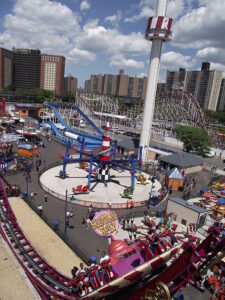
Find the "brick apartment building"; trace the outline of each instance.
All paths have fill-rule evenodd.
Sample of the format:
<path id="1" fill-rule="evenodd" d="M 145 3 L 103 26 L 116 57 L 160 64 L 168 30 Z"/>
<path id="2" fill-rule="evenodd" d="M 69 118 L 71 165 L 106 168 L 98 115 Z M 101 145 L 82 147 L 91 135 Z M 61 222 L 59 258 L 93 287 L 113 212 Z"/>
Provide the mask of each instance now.
<path id="1" fill-rule="evenodd" d="M 53 91 L 56 95 L 60 95 L 61 93 L 64 89 L 64 82 L 65 62 L 65 57 L 61 56 L 54 55 L 42 54 L 41 57 L 40 79 L 40 86 L 41 88 Z"/>
<path id="2" fill-rule="evenodd" d="M 134 77 L 130 77 L 124 74 L 124 70 L 120 70 L 118 75 L 107 74 L 101 75 L 102 74 L 96 75 L 91 75 L 90 80 L 85 80 L 85 91 L 89 93 L 95 93 L 113 96 L 139 98 L 143 100 L 145 99 L 146 90 L 147 86 L 147 77 L 142 78 Z"/>
<path id="3" fill-rule="evenodd" d="M 221 85 L 222 82 L 223 72 L 218 70 L 210 70 L 210 63 L 204 62 L 200 71 L 187 71 L 181 67 L 178 71 L 167 71 L 166 85 L 166 89 L 170 90 L 178 84 L 182 85 L 184 90 L 193 95 L 199 103 L 202 108 L 211 110 L 216 111 L 218 106 L 218 102 L 223 103 L 223 91 L 220 92 L 221 88 L 223 89 L 223 85 Z M 219 106 L 223 107 L 223 104 L 219 104 Z M 218 99 L 220 94 L 222 98 Z"/>
<path id="4" fill-rule="evenodd" d="M 13 55 L 13 84 L 15 88 L 28 89 L 40 88 L 40 72 L 41 58 L 41 54 L 40 50 L 32 49 L 18 49 L 14 48 L 12 49 Z"/>
<path id="5" fill-rule="evenodd" d="M 0 48 L 0 90 L 4 89 L 4 88 L 9 86 L 13 84 L 13 53 L 10 51 L 6 49 L 2 48 Z"/>
<path id="6" fill-rule="evenodd" d="M 68 93 L 73 92 L 77 90 L 77 86 L 78 82 L 77 78 L 74 77 L 70 75 L 68 75 L 68 76 L 64 78 L 64 90 Z"/>

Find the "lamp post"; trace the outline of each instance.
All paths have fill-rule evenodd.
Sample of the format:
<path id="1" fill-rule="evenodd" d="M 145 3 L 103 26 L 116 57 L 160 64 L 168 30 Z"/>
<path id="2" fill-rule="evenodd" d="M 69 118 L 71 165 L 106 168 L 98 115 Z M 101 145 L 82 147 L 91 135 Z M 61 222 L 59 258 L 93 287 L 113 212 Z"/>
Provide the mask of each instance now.
<path id="1" fill-rule="evenodd" d="M 66 189 L 66 194 L 65 209 L 65 218 L 64 222 L 65 220 L 64 224 L 65 222 L 64 231 L 64 240 L 66 240 L 67 228 L 67 206 L 68 202 L 67 201 L 68 196 L 68 192 Z"/>
<path id="2" fill-rule="evenodd" d="M 24 173 L 23 175 L 26 181 L 26 188 L 27 196 L 29 196 L 29 182 L 31 182 L 31 174 L 32 164 L 27 164 L 27 166 L 25 168 Z"/>

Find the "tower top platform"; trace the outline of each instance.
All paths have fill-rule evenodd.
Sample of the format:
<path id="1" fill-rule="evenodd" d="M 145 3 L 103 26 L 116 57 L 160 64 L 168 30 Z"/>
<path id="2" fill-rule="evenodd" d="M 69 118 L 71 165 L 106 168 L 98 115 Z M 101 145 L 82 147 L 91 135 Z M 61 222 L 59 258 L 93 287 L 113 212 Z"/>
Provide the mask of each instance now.
<path id="1" fill-rule="evenodd" d="M 145 39 L 149 40 L 160 39 L 164 41 L 169 41 L 171 38 L 172 33 L 171 29 L 173 20 L 172 18 L 168 18 L 163 16 L 158 16 L 154 17 L 149 17 L 149 18 L 145 35 Z"/>

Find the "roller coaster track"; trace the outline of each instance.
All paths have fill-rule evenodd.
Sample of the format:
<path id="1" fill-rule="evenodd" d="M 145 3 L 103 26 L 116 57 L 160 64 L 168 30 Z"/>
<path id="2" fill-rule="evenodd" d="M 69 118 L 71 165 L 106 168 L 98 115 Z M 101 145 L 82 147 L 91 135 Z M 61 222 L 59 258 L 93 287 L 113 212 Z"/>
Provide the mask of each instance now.
<path id="1" fill-rule="evenodd" d="M 20 227 L 12 210 L 8 200 L 4 189 L 1 180 L 0 183 L 0 195 L 1 193 L 0 202 L 0 231 L 3 237 L 6 241 L 19 262 L 23 268 L 26 274 L 32 283 L 36 288 L 42 300 L 43 299 L 48 299 L 47 294 L 57 297 L 61 299 L 67 299 L 71 300 L 74 299 L 71 292 L 71 279 L 58 272 L 55 268 L 48 264 L 41 255 L 37 252 Z"/>
<path id="2" fill-rule="evenodd" d="M 79 107 L 73 104 L 69 103 L 54 103 L 52 104 L 45 104 L 45 106 L 49 108 L 54 111 L 54 112 L 57 116 L 63 126 L 64 125 L 67 129 L 68 127 L 68 126 L 64 121 L 60 115 L 57 109 L 56 108 L 60 107 L 64 107 L 68 109 L 71 109 L 79 113 L 86 121 L 97 133 L 99 135 L 103 135 L 103 131 L 97 126 L 96 125 L 94 121 L 89 118 Z"/>
<path id="3" fill-rule="evenodd" d="M 155 106 L 153 122 L 152 132 L 161 134 L 162 135 L 166 134 L 173 137 L 175 128 L 178 124 L 202 128 L 203 130 L 207 131 L 211 138 L 215 147 L 220 147 L 223 142 L 221 138 L 217 134 L 215 129 L 206 122 L 203 112 L 197 100 L 190 94 L 180 89 L 174 89 L 171 91 L 166 91 L 160 95 L 157 95 Z M 77 104 L 87 111 L 88 114 L 91 113 L 92 117 L 96 124 L 100 124 L 100 116 L 94 115 L 93 111 L 103 112 L 109 114 L 123 115 L 127 120 L 118 119 L 120 118 L 114 120 L 115 126 L 122 130 L 140 133 L 142 121 L 143 105 L 143 101 L 137 104 L 132 106 L 128 109 L 124 110 L 119 109 L 118 105 L 116 100 L 107 98 L 107 104 L 104 96 L 80 94 L 77 101 Z"/>
<path id="4" fill-rule="evenodd" d="M 58 103 L 52 104 L 46 103 L 45 105 L 47 108 L 53 112 L 57 119 L 66 130 L 67 131 L 74 134 L 79 135 L 79 136 L 84 138 L 85 140 L 85 145 L 87 149 L 93 150 L 97 149 L 101 146 L 102 142 L 102 137 L 103 131 L 97 127 L 91 119 L 78 107 L 72 104 Z M 65 107 L 66 109 L 78 112 L 93 128 L 97 131 L 98 135 L 96 135 L 72 129 L 64 120 L 58 110 L 59 107 Z M 45 121 L 45 123 L 49 124 L 51 127 L 55 135 L 56 139 L 65 144 L 68 142 L 69 138 L 63 135 L 52 121 L 48 120 L 49 121 Z M 81 141 L 78 141 L 70 139 L 71 141 L 72 146 L 77 146 L 81 145 Z"/>
<path id="5" fill-rule="evenodd" d="M 30 280 L 43 300 L 49 299 L 49 296 L 53 296 L 59 299 L 66 299 L 70 300 L 75 299 L 71 289 L 72 285 L 72 279 L 62 274 L 52 266 L 47 263 L 45 259 L 41 256 L 28 239 L 18 224 L 16 217 L 10 205 L 1 180 L 0 181 L 0 232 L 3 237 L 9 246 Z M 181 254 L 171 266 L 163 272 L 157 278 L 162 280 L 166 283 L 173 280 L 175 284 L 174 291 L 178 288 L 186 283 L 194 282 L 194 278 L 192 275 L 195 270 L 199 270 L 211 260 L 217 253 L 225 248 L 225 238 L 222 240 L 213 232 L 195 249 L 190 246 L 183 252 L 186 253 L 186 260 L 184 260 L 184 254 Z M 128 288 L 129 291 L 133 290 L 131 299 L 141 299 L 147 288 L 154 287 L 156 281 L 152 280 L 141 288 L 140 286 L 135 290 Z M 104 291 L 116 291 L 111 288 L 110 283 L 105 286 L 101 287 Z M 102 296 L 93 297 L 88 295 L 83 298 L 92 299 L 100 299 Z M 121 289 L 120 296 L 124 295 L 127 299 L 127 294 Z M 107 299 L 114 299 L 116 295 L 104 297 Z M 177 251 L 177 249 L 172 249 L 170 255 L 174 255 L 173 251 Z M 119 296 L 115 299 L 122 299 Z"/>

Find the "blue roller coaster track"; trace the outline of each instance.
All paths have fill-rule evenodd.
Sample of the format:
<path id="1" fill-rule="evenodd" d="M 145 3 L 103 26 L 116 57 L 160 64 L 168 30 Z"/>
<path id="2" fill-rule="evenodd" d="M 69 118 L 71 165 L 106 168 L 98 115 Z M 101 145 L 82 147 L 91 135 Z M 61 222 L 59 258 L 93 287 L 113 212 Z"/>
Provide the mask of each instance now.
<path id="1" fill-rule="evenodd" d="M 54 113 L 61 124 L 61 125 L 65 127 L 65 130 L 71 133 L 78 135 L 81 139 L 77 141 L 70 138 L 71 142 L 71 146 L 80 146 L 82 142 L 82 138 L 86 139 L 85 140 L 85 147 L 88 149 L 93 150 L 98 148 L 101 146 L 103 138 L 103 131 L 95 125 L 93 121 L 78 107 L 76 105 L 63 103 L 57 103 L 51 104 L 47 103 L 46 102 L 45 107 L 49 108 Z M 97 133 L 96 135 L 78 131 L 71 128 L 67 125 L 61 116 L 58 110 L 57 111 L 57 107 L 63 107 L 70 108 L 78 112 Z M 69 138 L 63 135 L 63 134 L 52 121 L 45 121 L 45 123 L 49 124 L 51 127 L 56 137 L 59 141 L 65 143 L 66 145 L 69 139 Z"/>

